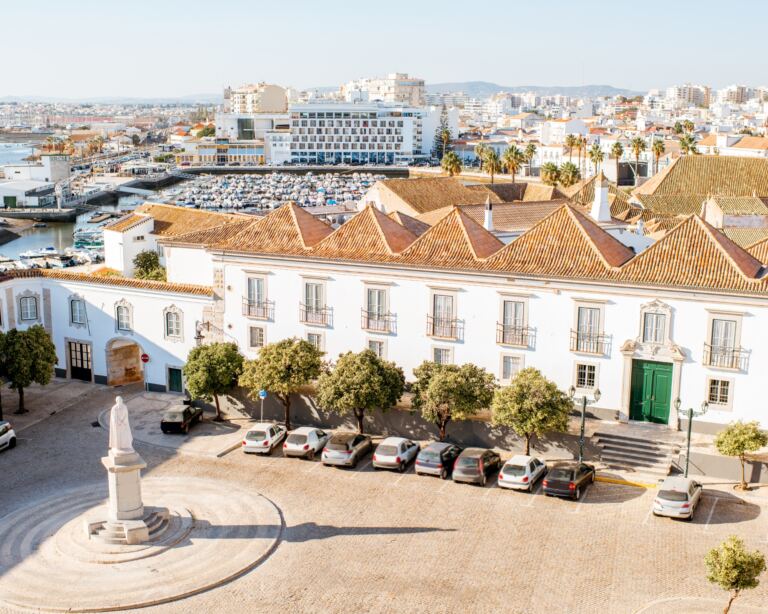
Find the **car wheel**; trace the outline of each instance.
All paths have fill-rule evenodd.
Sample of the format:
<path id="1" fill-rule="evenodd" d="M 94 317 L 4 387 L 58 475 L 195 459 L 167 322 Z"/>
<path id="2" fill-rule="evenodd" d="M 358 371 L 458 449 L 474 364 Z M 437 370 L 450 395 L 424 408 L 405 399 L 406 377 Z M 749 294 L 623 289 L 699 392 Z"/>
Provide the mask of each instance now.
<path id="1" fill-rule="evenodd" d="M 310 461 L 314 459 L 315 455 L 315 450 L 311 448 L 306 457 Z"/>
<path id="2" fill-rule="evenodd" d="M 574 496 L 574 500 L 579 500 L 581 495 L 581 491 L 580 487 L 578 488 L 577 488 Z"/>
<path id="3" fill-rule="evenodd" d="M 486 486 L 487 482 L 487 477 L 485 473 L 482 474 L 481 482 L 481 486 L 484 487 Z"/>
<path id="4" fill-rule="evenodd" d="M 404 472 L 406 468 L 406 464 L 403 462 L 404 463 L 400 463 L 398 467 L 398 471 L 399 473 L 403 473 Z"/>
<path id="5" fill-rule="evenodd" d="M 9 449 L 15 448 L 17 441 L 15 437 L 10 439 L 8 446 Z"/>
<path id="6" fill-rule="evenodd" d="M 440 479 L 445 480 L 449 478 L 447 469 L 443 468 L 441 471 L 440 475 Z"/>
<path id="7" fill-rule="evenodd" d="M 184 426 L 182 430 L 185 435 L 188 434 L 189 430 L 189 426 L 188 424 Z"/>

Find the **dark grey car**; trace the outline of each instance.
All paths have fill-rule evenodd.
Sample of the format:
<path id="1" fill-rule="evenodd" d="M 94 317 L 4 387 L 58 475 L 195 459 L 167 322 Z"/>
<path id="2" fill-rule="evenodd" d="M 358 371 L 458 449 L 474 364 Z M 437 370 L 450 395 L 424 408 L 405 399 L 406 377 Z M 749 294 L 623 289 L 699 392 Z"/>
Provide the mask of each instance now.
<path id="1" fill-rule="evenodd" d="M 478 484 L 484 487 L 489 477 L 500 470 L 501 460 L 499 455 L 492 450 L 480 448 L 466 448 L 459 456 L 454 464 L 453 475 L 454 482 L 464 482 Z"/>
<path id="2" fill-rule="evenodd" d="M 453 470 L 454 462 L 461 452 L 461 448 L 453 444 L 442 442 L 433 442 L 421 450 L 416 459 L 415 466 L 415 473 L 420 474 L 433 475 L 438 476 L 442 479 L 447 479 L 451 474 Z"/>

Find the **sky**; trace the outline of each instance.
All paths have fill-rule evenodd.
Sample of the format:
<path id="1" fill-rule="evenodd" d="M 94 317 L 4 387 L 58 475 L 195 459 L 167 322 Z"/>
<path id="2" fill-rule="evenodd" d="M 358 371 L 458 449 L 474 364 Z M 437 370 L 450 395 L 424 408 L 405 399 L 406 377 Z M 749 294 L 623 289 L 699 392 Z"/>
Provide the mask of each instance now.
<path id="1" fill-rule="evenodd" d="M 508 86 L 606 84 L 639 91 L 685 82 L 704 83 L 717 88 L 733 83 L 768 85 L 764 47 L 768 3 L 763 0 L 575 0 L 513 0 L 477 2 L 446 0 L 388 0 L 376 3 L 330 0 L 122 0 L 3 0 L 0 27 L 0 96 L 48 96 L 60 98 L 120 97 L 166 97 L 219 93 L 224 86 L 263 81 L 301 88 L 336 85 L 355 78 L 405 71 L 430 83 L 488 81 Z"/>

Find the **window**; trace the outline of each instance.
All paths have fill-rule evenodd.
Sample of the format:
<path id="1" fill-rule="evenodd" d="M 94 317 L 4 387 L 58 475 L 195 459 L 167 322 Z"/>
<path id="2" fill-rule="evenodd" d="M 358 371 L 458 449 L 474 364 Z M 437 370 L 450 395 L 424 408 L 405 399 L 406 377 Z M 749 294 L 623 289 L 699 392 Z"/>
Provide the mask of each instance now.
<path id="1" fill-rule="evenodd" d="M 433 362 L 440 364 L 452 364 L 452 352 L 451 348 L 444 348 L 435 347 L 433 350 Z"/>
<path id="2" fill-rule="evenodd" d="M 503 300 L 503 322 L 504 326 L 516 329 L 521 329 L 524 325 L 524 302 L 512 300 Z"/>
<path id="3" fill-rule="evenodd" d="M 437 337 L 452 338 L 457 337 L 457 324 L 455 318 L 455 297 L 449 294 L 435 293 L 432 296 L 432 319 L 429 334 Z"/>
<path id="4" fill-rule="evenodd" d="M 666 322 L 666 315 L 661 313 L 645 312 L 643 315 L 643 330 L 642 339 L 644 343 L 662 344 L 664 341 Z"/>
<path id="5" fill-rule="evenodd" d="M 37 297 L 22 297 L 19 299 L 20 311 L 20 316 L 22 321 L 37 320 L 38 318 L 38 314 Z"/>
<path id="6" fill-rule="evenodd" d="M 144 235 L 136 235 L 133 240 L 136 242 L 140 242 L 145 240 L 145 239 Z"/>
<path id="7" fill-rule="evenodd" d="M 181 319 L 179 314 L 175 312 L 166 312 L 166 336 L 171 337 L 177 337 L 181 335 Z"/>
<path id="8" fill-rule="evenodd" d="M 514 355 L 505 355 L 507 354 L 501 356 L 501 381 L 507 383 L 511 381 L 522 367 L 522 357 Z"/>
<path id="9" fill-rule="evenodd" d="M 503 299 L 501 305 L 501 321 L 497 328 L 497 343 L 527 347 L 529 345 L 528 332 L 526 325 L 526 302 L 518 299 Z"/>
<path id="10" fill-rule="evenodd" d="M 317 349 L 322 351 L 323 347 L 323 335 L 320 333 L 307 333 L 307 341 L 313 345 Z"/>
<path id="11" fill-rule="evenodd" d="M 260 277 L 249 277 L 247 280 L 247 294 L 248 302 L 252 305 L 257 305 L 263 303 L 266 297 L 265 290 L 265 280 Z"/>
<path id="12" fill-rule="evenodd" d="M 129 305 L 118 305 L 116 308 L 116 313 L 117 329 L 120 331 L 129 331 L 132 329 L 131 320 L 131 311 Z"/>
<path id="13" fill-rule="evenodd" d="M 81 299 L 70 299 L 70 322 L 73 324 L 86 324 L 86 319 L 85 302 Z"/>
<path id="14" fill-rule="evenodd" d="M 265 342 L 265 328 L 256 326 L 250 326 L 249 329 L 249 348 L 260 348 L 264 346 Z"/>
<path id="15" fill-rule="evenodd" d="M 719 379 L 709 379 L 708 386 L 708 401 L 710 404 L 718 406 L 718 409 L 729 408 L 730 404 L 730 389 L 731 383 L 729 380 Z"/>
<path id="16" fill-rule="evenodd" d="M 319 312 L 324 307 L 323 292 L 323 287 L 321 283 L 311 282 L 305 282 L 305 304 L 308 312 Z"/>
<path id="17" fill-rule="evenodd" d="M 376 354 L 380 358 L 385 358 L 385 342 L 382 340 L 368 339 L 368 348 Z"/>
<path id="18" fill-rule="evenodd" d="M 577 305 L 576 324 L 576 330 L 572 337 L 571 350 L 574 351 L 595 354 L 604 354 L 604 344 L 601 332 L 601 308 L 597 306 L 587 306 Z"/>
<path id="19" fill-rule="evenodd" d="M 581 389 L 592 389 L 596 388 L 597 380 L 597 370 L 596 365 L 590 364 L 576 364 L 576 388 Z"/>

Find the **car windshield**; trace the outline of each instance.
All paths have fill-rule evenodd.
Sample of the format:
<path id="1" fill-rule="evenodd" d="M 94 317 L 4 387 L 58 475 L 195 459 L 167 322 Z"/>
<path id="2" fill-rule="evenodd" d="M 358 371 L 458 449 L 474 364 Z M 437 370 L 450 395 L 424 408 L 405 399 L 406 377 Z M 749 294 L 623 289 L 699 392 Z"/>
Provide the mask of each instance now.
<path id="1" fill-rule="evenodd" d="M 395 456 L 398 454 L 398 450 L 396 446 L 392 445 L 379 445 L 376 451 L 376 455 L 387 456 Z"/>
<path id="2" fill-rule="evenodd" d="M 290 434 L 287 439 L 287 443 L 292 444 L 296 444 L 300 445 L 306 443 L 307 439 L 307 436 L 303 434 Z"/>
<path id="3" fill-rule="evenodd" d="M 573 476 L 573 470 L 566 468 L 555 468 L 550 471 L 548 478 L 551 480 L 572 480 Z"/>
<path id="4" fill-rule="evenodd" d="M 682 502 L 687 501 L 687 493 L 683 491 L 669 490 L 661 490 L 659 493 L 658 498 L 669 501 L 676 502 Z"/>
<path id="5" fill-rule="evenodd" d="M 167 421 L 181 421 L 182 419 L 182 414 L 179 412 L 169 412 L 164 415 L 164 420 Z"/>
<path id="6" fill-rule="evenodd" d="M 503 474 L 516 477 L 525 475 L 527 469 L 523 466 L 517 465 L 506 465 L 503 469 Z"/>
<path id="7" fill-rule="evenodd" d="M 460 457 L 458 460 L 458 467 L 477 467 L 479 459 L 476 457 L 466 456 L 468 457 Z"/>
<path id="8" fill-rule="evenodd" d="M 252 441 L 262 441 L 266 439 L 267 435 L 265 431 L 249 431 L 246 435 L 246 439 Z"/>

